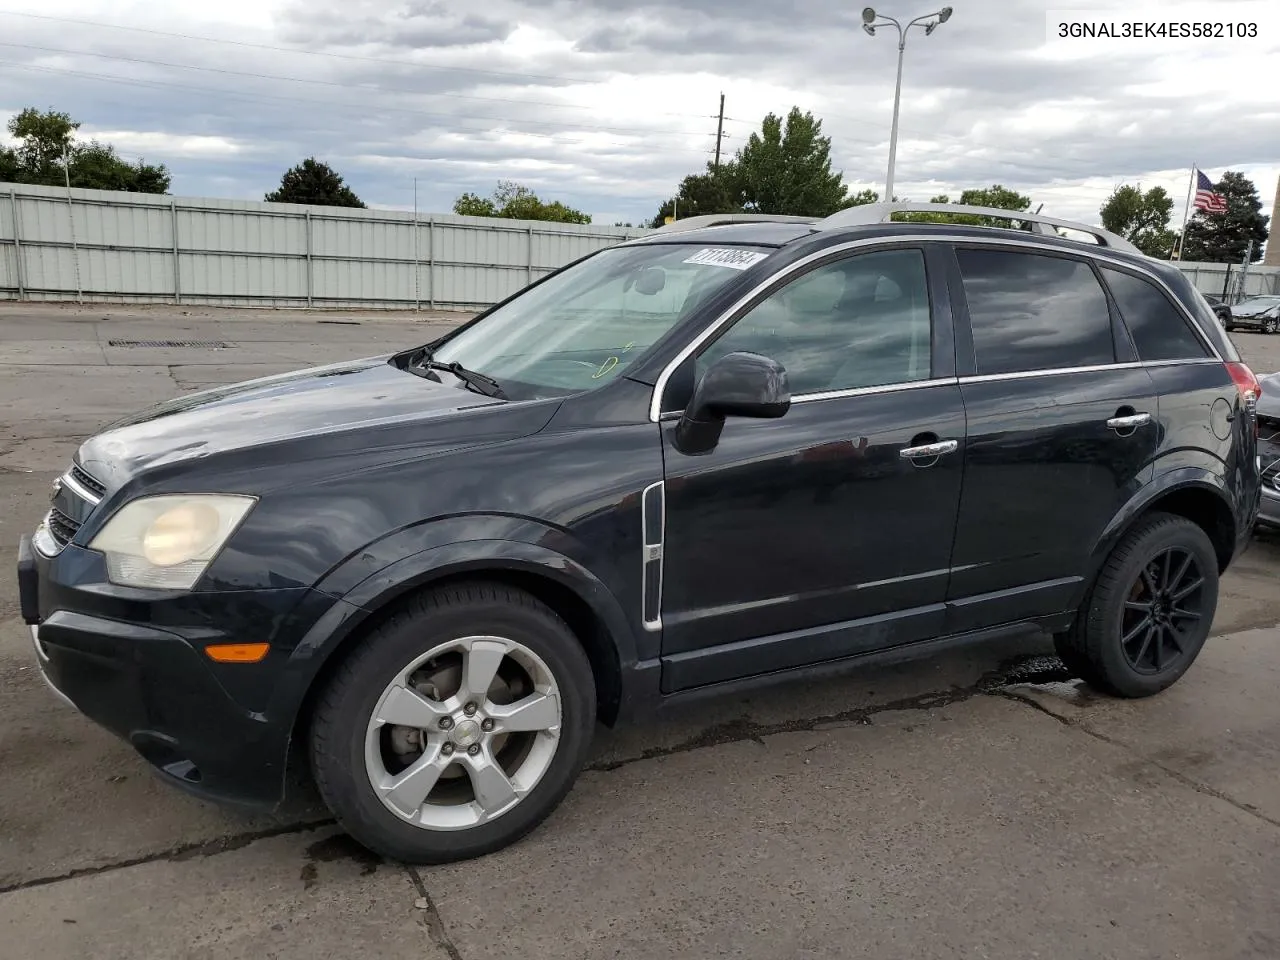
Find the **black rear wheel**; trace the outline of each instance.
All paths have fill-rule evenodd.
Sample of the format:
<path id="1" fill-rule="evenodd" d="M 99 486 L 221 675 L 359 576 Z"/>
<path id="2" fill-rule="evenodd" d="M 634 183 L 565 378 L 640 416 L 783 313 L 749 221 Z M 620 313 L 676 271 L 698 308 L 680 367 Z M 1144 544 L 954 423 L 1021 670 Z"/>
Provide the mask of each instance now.
<path id="1" fill-rule="evenodd" d="M 1210 631 L 1218 597 L 1218 560 L 1211 541 L 1200 527 L 1184 517 L 1158 513 L 1138 523 L 1112 551 L 1081 609 L 1072 629 L 1054 639 L 1065 664 L 1092 685 L 1120 697 L 1142 697 L 1158 693 L 1176 682 L 1195 661 Z"/>

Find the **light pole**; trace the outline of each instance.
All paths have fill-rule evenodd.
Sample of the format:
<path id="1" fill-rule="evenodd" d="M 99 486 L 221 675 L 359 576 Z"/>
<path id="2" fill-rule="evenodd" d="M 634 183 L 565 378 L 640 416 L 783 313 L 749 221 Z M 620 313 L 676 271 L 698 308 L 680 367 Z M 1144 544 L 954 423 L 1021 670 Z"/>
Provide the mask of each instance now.
<path id="1" fill-rule="evenodd" d="M 899 33 L 897 71 L 885 193 L 883 198 L 886 203 L 892 201 L 901 87 L 906 36 L 911 27 L 919 25 L 924 27 L 926 36 L 930 34 L 941 24 L 947 22 L 953 12 L 951 7 L 944 7 L 940 11 L 912 19 L 905 27 L 894 18 L 879 14 L 871 7 L 867 7 L 862 11 L 863 29 L 873 37 L 877 26 L 893 25 Z"/>

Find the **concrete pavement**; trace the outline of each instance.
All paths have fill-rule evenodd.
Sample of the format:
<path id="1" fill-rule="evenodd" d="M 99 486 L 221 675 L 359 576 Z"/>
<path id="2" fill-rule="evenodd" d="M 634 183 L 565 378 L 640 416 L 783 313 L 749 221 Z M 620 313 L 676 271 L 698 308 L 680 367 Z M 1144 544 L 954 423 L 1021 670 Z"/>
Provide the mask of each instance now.
<path id="1" fill-rule="evenodd" d="M 1159 698 L 1130 703 L 1098 696 L 1069 678 L 1045 648 L 999 642 L 945 656 L 686 709 L 644 728 L 602 733 L 590 768 L 558 812 L 525 842 L 482 860 L 427 871 L 376 862 L 329 825 L 324 811 L 306 802 L 279 818 L 247 817 L 193 800 L 156 782 L 129 749 L 51 697 L 38 679 L 17 609 L 12 546 L 46 509 L 48 487 L 81 438 L 112 418 L 187 389 L 420 343 L 458 317 L 285 314 L 0 305 L 0 799 L 0 958 L 182 958 L 541 957 L 1207 958 L 1280 957 L 1280 749 L 1280 711 L 1273 694 L 1280 676 L 1280 542 L 1258 539 L 1226 580 L 1214 638 L 1184 680 Z M 1245 358 L 1267 373 L 1280 338 L 1235 334 Z M 129 346 L 122 340 L 212 340 L 227 346 Z"/>

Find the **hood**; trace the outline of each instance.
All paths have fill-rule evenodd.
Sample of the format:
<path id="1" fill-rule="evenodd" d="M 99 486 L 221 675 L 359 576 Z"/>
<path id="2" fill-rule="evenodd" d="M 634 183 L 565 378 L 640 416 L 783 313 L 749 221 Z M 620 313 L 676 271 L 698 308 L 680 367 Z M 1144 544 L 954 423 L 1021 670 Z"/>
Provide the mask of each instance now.
<path id="1" fill-rule="evenodd" d="M 1278 311 L 1280 311 L 1280 304 L 1273 303 L 1260 305 L 1239 304 L 1232 308 L 1233 317 L 1255 317 Z"/>
<path id="2" fill-rule="evenodd" d="M 423 439 L 425 426 L 432 441 L 473 442 L 532 432 L 550 416 L 550 410 L 541 411 L 539 422 L 487 415 L 481 408 L 510 407 L 509 403 L 472 392 L 446 373 L 441 383 L 399 370 L 384 356 L 316 367 L 183 395 L 112 423 L 82 445 L 76 459 L 89 473 L 112 490 L 143 470 L 227 453 L 283 445 L 294 446 L 325 435 L 332 440 L 323 448 L 326 455 L 384 446 L 401 448 Z"/>

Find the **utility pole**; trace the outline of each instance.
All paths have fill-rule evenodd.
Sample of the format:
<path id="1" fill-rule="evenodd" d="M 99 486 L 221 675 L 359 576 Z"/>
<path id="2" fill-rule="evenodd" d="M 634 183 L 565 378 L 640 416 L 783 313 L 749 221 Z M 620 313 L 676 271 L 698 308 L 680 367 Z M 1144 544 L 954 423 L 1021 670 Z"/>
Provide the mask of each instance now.
<path id="1" fill-rule="evenodd" d="M 723 91 L 720 96 L 718 123 L 714 167 L 714 173 L 718 174 L 720 164 L 721 144 L 723 136 L 723 130 L 725 99 Z"/>

